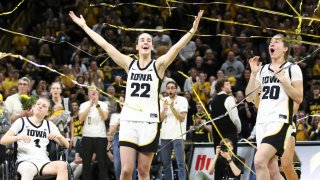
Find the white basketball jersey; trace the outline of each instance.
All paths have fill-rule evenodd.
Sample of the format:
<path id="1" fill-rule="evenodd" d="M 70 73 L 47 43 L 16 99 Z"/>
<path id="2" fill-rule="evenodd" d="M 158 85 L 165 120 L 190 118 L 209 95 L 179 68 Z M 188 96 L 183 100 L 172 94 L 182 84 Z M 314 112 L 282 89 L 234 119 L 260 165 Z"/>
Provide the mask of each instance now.
<path id="1" fill-rule="evenodd" d="M 48 134 L 49 136 L 49 128 L 50 126 L 50 131 L 51 133 L 55 132 L 59 132 L 56 126 L 50 121 L 47 123 L 47 120 L 43 120 L 41 125 L 37 126 L 32 123 L 29 119 L 24 117 L 25 118 L 19 119 L 18 118 L 19 124 L 15 129 L 20 128 L 18 135 L 28 135 L 31 139 L 30 143 L 26 143 L 21 140 L 17 141 L 17 151 L 18 149 L 17 160 L 18 162 L 28 160 L 45 160 L 50 161 L 48 156 L 47 147 L 49 143 Z M 48 123 L 49 123 L 49 127 L 48 128 Z"/>
<path id="2" fill-rule="evenodd" d="M 276 122 L 291 123 L 293 112 L 293 101 L 286 93 L 282 85 L 279 81 L 274 75 L 273 70 L 270 68 L 271 64 L 266 64 L 261 68 L 256 77 L 257 80 L 260 81 L 261 87 L 260 103 L 259 105 L 257 119 L 257 123 L 263 123 L 275 121 Z M 302 73 L 300 68 L 297 64 L 292 66 L 284 70 L 286 79 L 291 82 L 302 80 Z M 291 62 L 286 62 L 280 67 L 286 67 L 290 66 Z"/>
<path id="3" fill-rule="evenodd" d="M 155 60 L 151 60 L 149 64 L 143 69 L 139 67 L 138 60 L 133 60 L 129 67 L 128 75 L 127 80 L 125 100 L 125 104 L 122 109 L 121 116 L 120 120 L 138 121 L 151 122 L 159 122 L 159 93 L 161 82 L 161 80 L 156 70 L 155 64 Z"/>

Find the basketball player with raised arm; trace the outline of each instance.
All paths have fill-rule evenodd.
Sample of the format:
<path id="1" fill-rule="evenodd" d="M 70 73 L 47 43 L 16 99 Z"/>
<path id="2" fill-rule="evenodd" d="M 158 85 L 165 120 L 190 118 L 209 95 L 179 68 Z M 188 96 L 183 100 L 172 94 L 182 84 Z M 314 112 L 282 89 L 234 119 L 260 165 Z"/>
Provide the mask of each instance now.
<path id="1" fill-rule="evenodd" d="M 136 60 L 120 52 L 98 34 L 88 27 L 82 15 L 78 17 L 71 11 L 69 15 L 75 23 L 81 27 L 99 46 L 103 48 L 114 61 L 118 65 L 124 69 L 128 73 L 126 94 L 125 97 L 125 104 L 121 112 L 119 142 L 120 140 L 121 175 L 120 179 L 131 179 L 134 167 L 136 152 L 138 152 L 137 156 L 138 162 L 138 178 L 143 180 L 150 178 L 149 171 L 154 154 L 157 150 L 159 138 L 160 121 L 159 108 L 159 87 L 165 71 L 169 65 L 173 62 L 179 52 L 191 39 L 196 32 L 204 10 L 200 10 L 193 23 L 193 27 L 174 45 L 169 49 L 167 53 L 161 56 L 157 59 L 152 59 L 151 55 L 152 47 L 152 36 L 146 32 L 138 36 L 138 41 L 136 47 L 140 58 Z"/>
<path id="2" fill-rule="evenodd" d="M 300 104 L 303 99 L 303 84 L 302 73 L 300 67 L 287 61 L 289 46 L 288 41 L 287 43 L 283 34 L 277 34 L 270 40 L 269 51 L 272 62 L 263 66 L 259 62 L 259 58 L 257 55 L 248 61 L 252 70 L 249 82 L 246 89 L 246 94 L 252 92 L 257 86 L 261 86 L 261 91 L 260 100 L 256 124 L 256 136 L 258 147 L 254 161 L 256 172 L 257 180 L 267 180 L 271 179 L 278 180 L 283 179 L 280 173 L 278 165 L 278 156 L 282 156 L 287 143 L 291 135 L 291 126 L 294 107 L 294 103 Z M 257 90 L 249 96 L 246 99 L 250 102 L 256 97 Z"/>

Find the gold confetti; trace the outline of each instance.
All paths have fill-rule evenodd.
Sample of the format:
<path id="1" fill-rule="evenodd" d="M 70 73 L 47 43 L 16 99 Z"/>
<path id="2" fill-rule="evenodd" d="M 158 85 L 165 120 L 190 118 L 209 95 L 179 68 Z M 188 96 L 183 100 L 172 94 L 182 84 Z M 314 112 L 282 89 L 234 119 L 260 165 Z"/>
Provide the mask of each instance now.
<path id="1" fill-rule="evenodd" d="M 11 11 L 5 12 L 0 14 L 0 16 L 5 15 L 11 14 L 12 13 L 17 10 L 20 5 L 25 1 L 23 0 L 20 2 L 19 2 L 17 6 Z"/>

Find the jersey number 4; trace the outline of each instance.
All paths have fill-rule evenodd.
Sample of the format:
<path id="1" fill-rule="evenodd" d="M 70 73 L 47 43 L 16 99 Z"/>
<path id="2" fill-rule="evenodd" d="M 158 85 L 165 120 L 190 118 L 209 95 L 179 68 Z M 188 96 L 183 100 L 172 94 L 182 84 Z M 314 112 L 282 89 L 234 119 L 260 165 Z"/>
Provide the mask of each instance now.
<path id="1" fill-rule="evenodd" d="M 263 94 L 262 99 L 278 99 L 279 97 L 280 87 L 278 86 L 264 86 L 263 89 Z"/>
<path id="2" fill-rule="evenodd" d="M 132 83 L 131 86 L 131 88 L 134 88 L 133 92 L 131 94 L 132 97 L 150 97 L 150 93 L 149 95 L 150 89 L 150 84 L 144 83 Z M 143 92 L 139 94 L 140 89 L 144 91 Z"/>

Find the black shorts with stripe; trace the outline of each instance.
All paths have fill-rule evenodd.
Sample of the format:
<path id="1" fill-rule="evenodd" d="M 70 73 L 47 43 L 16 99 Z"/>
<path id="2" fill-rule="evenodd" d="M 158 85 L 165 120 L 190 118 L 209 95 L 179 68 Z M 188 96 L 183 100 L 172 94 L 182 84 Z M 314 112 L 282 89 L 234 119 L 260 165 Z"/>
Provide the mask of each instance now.
<path id="1" fill-rule="evenodd" d="M 277 151 L 276 155 L 280 157 L 281 157 L 284 151 L 285 144 L 287 139 L 288 131 L 288 127 L 289 129 L 290 125 L 286 123 L 284 123 L 282 127 L 278 133 L 264 137 L 261 142 L 262 143 L 266 143 L 272 145 Z"/>

